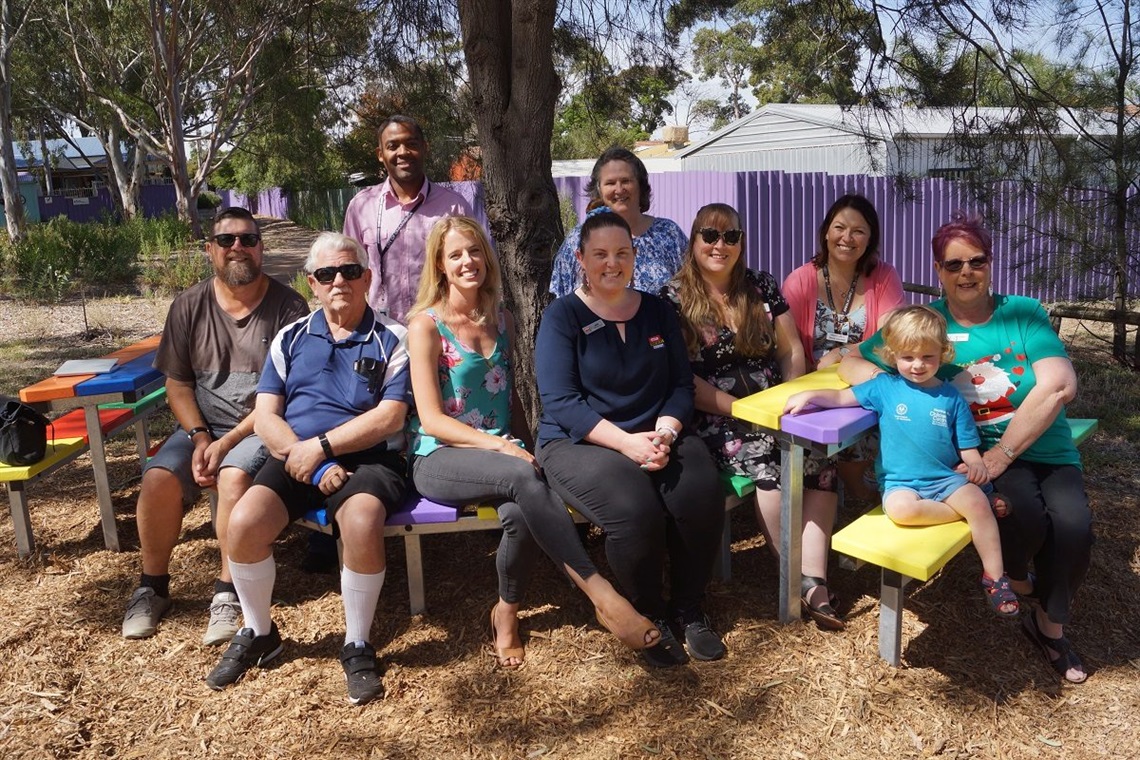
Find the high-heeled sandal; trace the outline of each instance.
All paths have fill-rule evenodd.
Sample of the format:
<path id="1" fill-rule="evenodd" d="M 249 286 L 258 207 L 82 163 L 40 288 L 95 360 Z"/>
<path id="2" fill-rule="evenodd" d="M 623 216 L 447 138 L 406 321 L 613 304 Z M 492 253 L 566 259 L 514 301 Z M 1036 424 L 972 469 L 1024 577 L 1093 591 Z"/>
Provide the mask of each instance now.
<path id="1" fill-rule="evenodd" d="M 496 602 L 490 612 L 490 631 L 492 652 L 498 667 L 506 669 L 517 669 L 523 664 L 525 657 L 525 647 L 501 647 L 496 646 L 497 636 L 495 621 L 495 612 L 498 606 Z M 509 659 L 516 659 L 518 663 L 508 663 Z"/>
<path id="2" fill-rule="evenodd" d="M 630 649 L 637 651 L 654 646 L 660 641 L 661 633 L 657 626 L 646 617 L 638 615 L 639 619 L 638 625 L 620 632 L 603 614 L 600 609 L 595 608 L 595 616 L 599 624 Z M 658 634 L 648 643 L 644 640 L 652 633 Z"/>
<path id="3" fill-rule="evenodd" d="M 826 579 L 810 576 L 803 576 L 801 580 L 801 611 L 815 621 L 818 627 L 825 630 L 839 631 L 845 629 L 845 622 L 835 610 L 833 605 L 839 600 L 829 592 L 828 601 L 815 606 L 811 605 L 808 600 L 808 596 L 813 589 L 819 586 L 826 586 Z"/>

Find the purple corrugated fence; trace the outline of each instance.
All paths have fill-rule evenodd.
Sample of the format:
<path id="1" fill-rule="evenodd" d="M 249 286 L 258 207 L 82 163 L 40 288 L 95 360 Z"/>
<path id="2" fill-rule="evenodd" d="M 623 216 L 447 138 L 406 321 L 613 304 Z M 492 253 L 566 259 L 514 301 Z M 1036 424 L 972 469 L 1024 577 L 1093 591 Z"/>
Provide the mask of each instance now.
<path id="1" fill-rule="evenodd" d="M 879 213 L 882 231 L 881 256 L 897 268 L 904 282 L 937 286 L 931 262 L 930 241 L 936 229 L 959 211 L 979 213 L 983 204 L 970 196 L 964 183 L 928 178 L 902 185 L 892 178 L 860 175 L 792 174 L 781 172 L 680 172 L 651 174 L 652 201 L 649 213 L 675 220 L 687 232 L 698 209 L 708 202 L 725 202 L 740 211 L 746 235 L 748 266 L 768 271 L 781 279 L 814 255 L 819 224 L 833 200 L 846 193 L 860 193 L 871 199 Z M 1070 266 L 1065 277 L 1044 283 L 1037 282 L 1050 264 L 1068 261 L 1055 238 L 1040 232 L 1051 224 L 1063 230 L 1072 227 L 1054 216 L 1039 215 L 1036 200 L 1012 184 L 998 187 L 994 203 L 999 213 L 986 215 L 1003 221 L 1004 229 L 994 229 L 994 288 L 1002 292 L 1030 295 L 1048 301 L 1110 297 L 1111 283 L 1108 272 L 1081 272 Z M 560 195 L 571 200 L 580 219 L 588 201 L 584 189 L 588 178 L 562 177 L 554 179 Z M 1105 219 L 1103 238 L 1107 236 L 1108 216 L 1096 191 L 1087 191 L 1078 200 L 1088 216 Z M 1133 229 L 1130 250 L 1140 250 L 1140 231 Z M 1134 295 L 1140 293 L 1139 272 L 1130 272 Z"/>

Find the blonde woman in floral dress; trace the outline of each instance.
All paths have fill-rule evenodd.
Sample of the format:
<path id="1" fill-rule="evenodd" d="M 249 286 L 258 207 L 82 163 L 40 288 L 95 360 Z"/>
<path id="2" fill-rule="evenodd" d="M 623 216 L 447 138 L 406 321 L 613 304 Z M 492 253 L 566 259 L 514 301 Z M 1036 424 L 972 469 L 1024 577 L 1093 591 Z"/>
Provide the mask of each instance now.
<path id="1" fill-rule="evenodd" d="M 429 235 L 417 300 L 409 315 L 409 355 L 416 412 L 411 421 L 413 480 L 418 491 L 427 498 L 453 506 L 485 501 L 495 504 L 504 530 L 496 559 L 499 580 L 498 599 L 489 616 L 495 657 L 500 667 L 518 668 L 526 656 L 518 629 L 517 610 L 542 548 L 595 604 L 598 620 L 628 646 L 638 650 L 655 643 L 660 632 L 601 576 L 587 556 L 563 502 L 549 488 L 520 437 L 528 437 L 511 374 L 514 321 L 501 302 L 500 267 L 481 225 L 468 217 L 449 217 L 438 222 Z"/>

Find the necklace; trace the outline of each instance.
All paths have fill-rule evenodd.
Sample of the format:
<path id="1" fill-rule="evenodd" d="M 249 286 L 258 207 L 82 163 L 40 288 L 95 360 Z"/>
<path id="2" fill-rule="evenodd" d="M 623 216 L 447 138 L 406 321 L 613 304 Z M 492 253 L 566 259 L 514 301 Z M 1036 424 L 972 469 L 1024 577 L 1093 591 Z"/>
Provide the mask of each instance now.
<path id="1" fill-rule="evenodd" d="M 844 304 L 842 310 L 836 309 L 831 286 L 829 269 L 826 263 L 822 268 L 828 305 L 831 310 L 836 313 L 836 322 L 848 327 L 848 316 L 855 294 L 859 278 L 859 273 L 857 269 L 844 298 Z"/>

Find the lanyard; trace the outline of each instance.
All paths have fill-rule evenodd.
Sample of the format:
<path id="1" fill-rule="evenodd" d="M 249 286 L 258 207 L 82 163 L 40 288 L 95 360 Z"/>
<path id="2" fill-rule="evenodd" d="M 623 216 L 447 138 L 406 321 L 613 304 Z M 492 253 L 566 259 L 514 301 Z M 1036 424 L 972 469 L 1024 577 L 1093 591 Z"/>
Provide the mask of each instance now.
<path id="1" fill-rule="evenodd" d="M 380 200 L 378 208 L 376 225 L 377 233 L 377 245 L 380 246 L 379 251 L 379 257 L 381 261 L 407 223 L 425 201 L 430 194 L 431 186 L 429 182 L 425 193 L 410 210 L 406 211 L 398 224 L 386 241 L 381 246 L 380 241 L 381 223 L 381 219 L 384 208 L 384 202 L 382 197 Z"/>
<path id="2" fill-rule="evenodd" d="M 854 298 L 859 277 L 859 273 L 856 269 L 854 277 L 846 294 L 842 311 L 836 309 L 831 288 L 828 265 L 824 264 L 822 268 L 823 275 L 825 282 L 825 291 L 827 296 L 829 308 L 845 321 L 848 314 Z"/>

